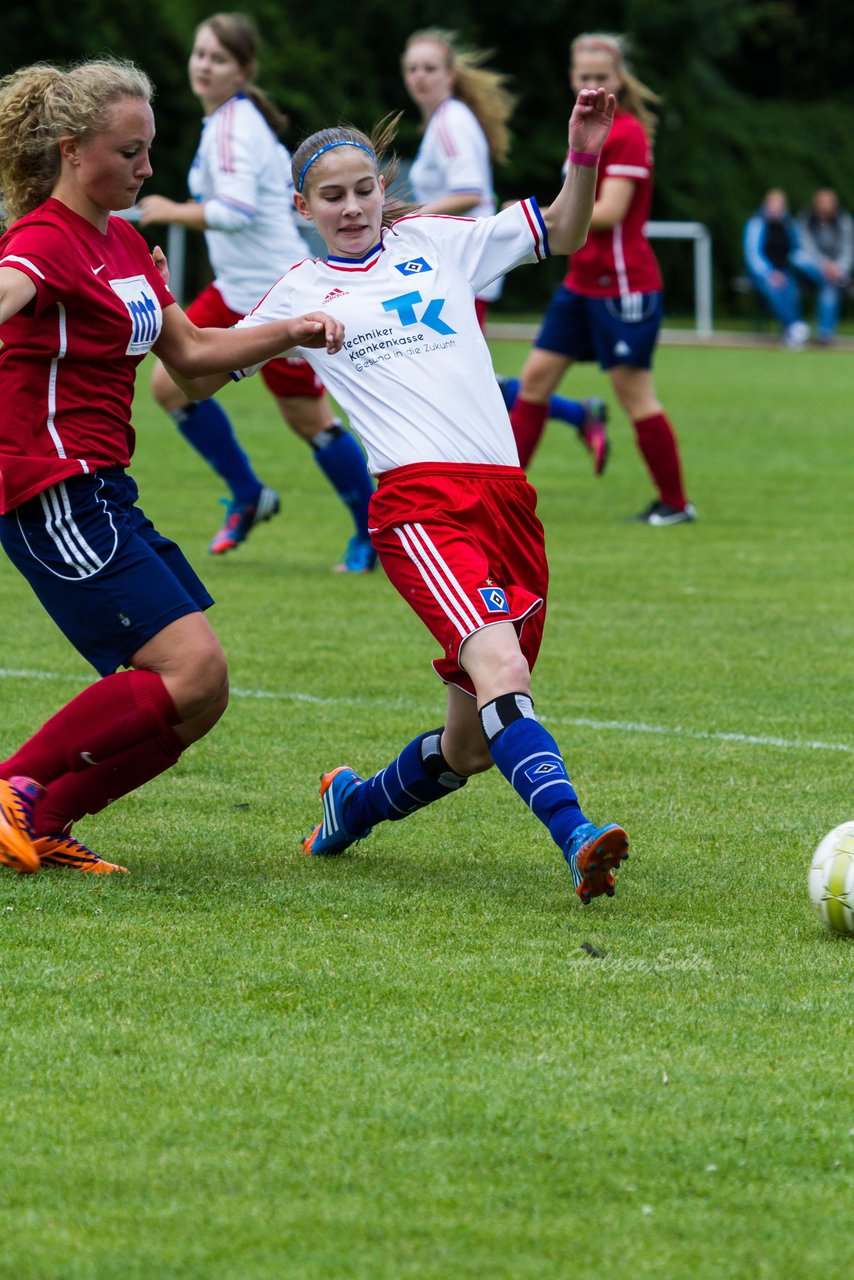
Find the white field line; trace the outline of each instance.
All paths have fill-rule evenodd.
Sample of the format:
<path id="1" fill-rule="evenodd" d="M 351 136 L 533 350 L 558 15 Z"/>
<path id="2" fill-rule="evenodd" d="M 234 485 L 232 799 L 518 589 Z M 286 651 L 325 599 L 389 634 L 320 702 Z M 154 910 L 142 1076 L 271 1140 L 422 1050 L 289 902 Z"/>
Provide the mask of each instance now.
<path id="1" fill-rule="evenodd" d="M 670 726 L 628 721 L 602 720 L 585 717 L 548 717 L 548 723 L 603 731 L 658 736 L 800 751 L 821 751 L 854 754 L 854 745 L 736 732 L 706 731 L 678 726 Z M 412 700 L 402 698 L 328 697 L 282 690 L 257 690 L 232 687 L 231 696 L 237 699 L 264 700 L 302 703 L 316 705 L 367 708 L 384 708 L 397 711 L 413 710 Z M 67 681 L 80 685 L 79 675 L 22 669 L 0 668 L 0 679 L 26 679 L 38 681 Z"/>

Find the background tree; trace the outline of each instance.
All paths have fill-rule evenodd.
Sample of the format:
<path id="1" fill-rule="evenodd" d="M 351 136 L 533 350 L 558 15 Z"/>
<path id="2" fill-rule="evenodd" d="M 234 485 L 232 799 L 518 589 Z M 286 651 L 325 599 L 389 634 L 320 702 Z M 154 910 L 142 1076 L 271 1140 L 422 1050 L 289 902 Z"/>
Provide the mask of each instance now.
<path id="1" fill-rule="evenodd" d="M 564 0 L 528 0 L 484 10 L 477 0 L 421 0 L 417 20 L 383 0 L 365 0 L 357 9 L 344 0 L 325 0 L 321 10 L 294 0 L 247 0 L 234 6 L 255 17 L 264 40 L 260 81 L 292 120 L 285 141 L 293 148 L 305 132 L 343 118 L 365 127 L 390 110 L 406 109 L 398 140 L 401 156 L 412 157 L 418 143 L 419 120 L 403 89 L 398 63 L 406 38 L 415 26 L 450 26 L 472 45 L 495 50 L 490 64 L 509 75 L 518 98 L 510 163 L 495 175 L 500 199 L 529 194 L 548 199 L 554 192 L 564 154 L 569 103 L 568 50 L 572 36 L 588 29 L 630 32 L 637 74 L 663 96 L 657 145 L 655 218 L 699 220 L 713 230 L 718 303 L 727 301 L 727 282 L 741 270 L 741 226 L 768 186 L 783 185 L 794 207 L 804 204 L 818 185 L 836 186 L 848 207 L 854 207 L 854 31 L 831 0 L 579 0 L 568 11 Z M 145 8 L 115 5 L 114 0 L 75 0 L 70 16 L 68 0 L 13 0 L 4 13 L 3 72 L 36 59 L 69 60 L 109 51 L 138 60 L 157 84 L 154 190 L 180 198 L 198 134 L 198 106 L 187 85 L 186 62 L 194 27 L 217 7 L 199 0 L 149 0 Z M 503 306 L 540 310 L 563 267 L 556 261 L 544 271 L 512 273 Z M 691 276 L 684 248 L 659 244 L 671 308 L 690 305 Z"/>

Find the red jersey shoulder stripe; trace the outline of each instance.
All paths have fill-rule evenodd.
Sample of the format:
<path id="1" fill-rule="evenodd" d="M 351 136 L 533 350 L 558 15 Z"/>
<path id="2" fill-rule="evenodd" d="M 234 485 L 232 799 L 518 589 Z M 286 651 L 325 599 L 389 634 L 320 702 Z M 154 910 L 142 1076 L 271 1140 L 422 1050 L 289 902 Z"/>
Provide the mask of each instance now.
<path id="1" fill-rule="evenodd" d="M 459 152 L 452 133 L 445 118 L 447 114 L 446 105 L 452 100 L 449 98 L 439 105 L 434 116 L 436 131 L 442 149 L 447 156 L 457 156 Z"/>

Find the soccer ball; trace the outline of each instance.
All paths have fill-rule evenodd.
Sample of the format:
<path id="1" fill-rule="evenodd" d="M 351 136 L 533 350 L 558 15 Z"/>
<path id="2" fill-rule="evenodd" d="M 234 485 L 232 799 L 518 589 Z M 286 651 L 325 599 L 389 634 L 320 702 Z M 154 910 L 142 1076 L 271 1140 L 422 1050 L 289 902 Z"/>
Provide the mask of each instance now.
<path id="1" fill-rule="evenodd" d="M 813 857 L 808 879 L 808 888 L 811 901 L 822 920 L 832 931 L 842 934 L 854 935 L 854 821 L 849 821 L 835 828 L 820 842 Z"/>

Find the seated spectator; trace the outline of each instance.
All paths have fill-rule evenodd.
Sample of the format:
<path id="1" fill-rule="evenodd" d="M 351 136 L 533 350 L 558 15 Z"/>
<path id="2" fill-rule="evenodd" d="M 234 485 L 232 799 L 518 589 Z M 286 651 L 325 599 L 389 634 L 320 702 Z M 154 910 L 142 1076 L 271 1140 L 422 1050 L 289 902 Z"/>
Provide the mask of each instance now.
<path id="1" fill-rule="evenodd" d="M 776 187 L 767 192 L 758 210 L 745 224 L 743 242 L 745 263 L 751 282 L 782 327 L 784 342 L 790 349 L 803 349 L 809 337 L 809 329 L 803 320 L 800 285 L 804 279 L 819 287 L 823 278 L 821 270 L 803 248 L 798 221 L 789 212 L 786 194 Z"/>
<path id="2" fill-rule="evenodd" d="M 826 188 L 815 191 L 809 208 L 802 213 L 799 219 L 803 248 L 821 273 L 817 301 L 817 340 L 823 344 L 831 344 L 835 338 L 842 296 L 851 282 L 851 274 L 854 263 L 854 221 L 851 214 L 841 208 L 838 194 L 833 189 Z"/>

